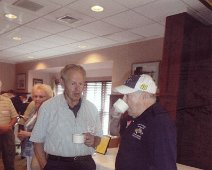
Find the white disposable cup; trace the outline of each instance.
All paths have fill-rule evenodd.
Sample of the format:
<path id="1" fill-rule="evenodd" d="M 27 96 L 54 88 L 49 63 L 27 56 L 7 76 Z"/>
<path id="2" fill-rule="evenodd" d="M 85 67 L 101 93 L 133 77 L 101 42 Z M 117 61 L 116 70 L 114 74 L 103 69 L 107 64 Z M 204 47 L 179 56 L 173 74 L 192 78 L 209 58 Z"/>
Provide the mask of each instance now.
<path id="1" fill-rule="evenodd" d="M 116 112 L 122 113 L 126 112 L 129 107 L 122 99 L 118 99 L 113 105 L 113 107 L 114 107 Z"/>
<path id="2" fill-rule="evenodd" d="M 84 143 L 84 134 L 73 134 L 72 139 L 73 137 L 73 143 Z"/>

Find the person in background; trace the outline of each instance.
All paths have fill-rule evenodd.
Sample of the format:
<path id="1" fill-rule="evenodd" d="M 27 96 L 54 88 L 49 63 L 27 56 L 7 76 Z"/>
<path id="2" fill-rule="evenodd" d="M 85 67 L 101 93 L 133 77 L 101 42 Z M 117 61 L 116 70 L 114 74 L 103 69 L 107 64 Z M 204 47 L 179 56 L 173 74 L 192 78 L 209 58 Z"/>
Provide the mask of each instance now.
<path id="1" fill-rule="evenodd" d="M 53 97 L 53 92 L 50 86 L 45 84 L 37 84 L 33 86 L 32 91 L 32 96 L 33 100 L 28 107 L 24 115 L 20 121 L 19 124 L 25 122 L 24 125 L 24 130 L 22 130 L 18 133 L 18 137 L 22 140 L 21 146 L 22 144 L 22 156 L 26 157 L 27 159 L 27 170 L 40 170 L 40 167 L 35 156 L 34 155 L 33 144 L 29 139 L 31 135 L 31 132 L 35 124 L 38 114 L 38 110 L 43 102 L 47 100 L 52 97 Z"/>
<path id="2" fill-rule="evenodd" d="M 7 97 L 11 99 L 11 98 L 15 97 L 16 94 L 15 94 L 14 90 L 10 89 L 12 90 L 5 91 L 3 92 L 2 90 L 2 94 L 1 92 L 2 96 Z"/>
<path id="3" fill-rule="evenodd" d="M 150 75 L 143 74 L 141 75 L 133 75 L 126 81 L 124 85 L 116 87 L 114 91 L 119 93 L 124 94 L 123 101 L 128 105 L 127 114 L 132 118 L 130 122 L 127 118 L 124 124 L 123 121 L 120 130 L 121 141 L 120 143 L 115 165 L 116 169 L 117 170 L 177 170 L 176 165 L 176 131 L 175 126 L 169 115 L 169 113 L 162 108 L 159 103 L 156 102 L 156 93 L 157 87 L 155 83 Z"/>
<path id="4" fill-rule="evenodd" d="M 18 115 L 11 101 L 8 97 L 3 97 L 5 96 L 0 95 L 0 153 L 1 151 L 4 167 L 5 170 L 14 170 L 15 148 L 15 139 L 13 131 L 13 128 L 17 120 L 17 117 Z M 2 84 L 1 80 L 0 83 L 0 91 L 1 93 Z"/>
<path id="5" fill-rule="evenodd" d="M 23 115 L 29 103 L 27 101 L 27 95 L 25 94 L 19 94 L 15 95 L 15 96 L 11 98 L 11 100 L 16 110 L 19 115 Z"/>
<path id="6" fill-rule="evenodd" d="M 65 66 L 61 71 L 61 83 L 64 89 L 64 93 L 53 98 L 43 103 L 39 111 L 39 116 L 32 133 L 30 140 L 35 143 L 35 152 L 42 168 L 46 170 L 68 170 L 72 169 L 79 170 L 95 170 L 96 166 L 94 161 L 91 155 L 94 153 L 95 149 L 94 149 L 100 142 L 102 134 L 101 124 L 99 114 L 97 109 L 94 104 L 83 98 L 82 97 L 86 75 L 84 68 L 78 65 L 71 64 Z M 80 143 L 73 141 L 73 137 L 77 134 L 84 134 L 82 137 L 84 138 L 82 143 Z M 48 155 L 48 160 L 45 156 L 45 151 Z M 91 132 L 90 129 L 94 129 Z"/>

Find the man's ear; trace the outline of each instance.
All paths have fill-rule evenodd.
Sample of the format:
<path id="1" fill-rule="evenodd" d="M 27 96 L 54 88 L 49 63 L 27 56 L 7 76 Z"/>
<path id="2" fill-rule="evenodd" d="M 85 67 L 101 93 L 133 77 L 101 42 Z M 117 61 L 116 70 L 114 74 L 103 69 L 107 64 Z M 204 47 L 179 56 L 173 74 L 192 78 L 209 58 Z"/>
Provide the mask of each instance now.
<path id="1" fill-rule="evenodd" d="M 60 79 L 60 83 L 63 88 L 64 88 L 64 81 L 61 77 Z"/>

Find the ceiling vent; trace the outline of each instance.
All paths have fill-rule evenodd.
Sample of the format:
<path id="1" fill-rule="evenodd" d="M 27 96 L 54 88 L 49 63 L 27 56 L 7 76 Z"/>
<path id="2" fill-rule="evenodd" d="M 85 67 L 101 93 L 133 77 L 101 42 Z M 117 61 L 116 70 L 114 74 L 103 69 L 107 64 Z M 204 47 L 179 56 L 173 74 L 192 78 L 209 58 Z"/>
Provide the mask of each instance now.
<path id="1" fill-rule="evenodd" d="M 74 18 L 68 15 L 61 17 L 56 20 L 64 22 L 70 24 L 71 24 L 75 22 L 79 21 L 79 19 Z"/>
<path id="2" fill-rule="evenodd" d="M 27 0 L 19 0 L 15 2 L 14 1 L 13 5 L 16 6 L 27 9 L 28 10 L 35 12 L 39 10 L 45 6 L 43 6 L 37 3 Z"/>

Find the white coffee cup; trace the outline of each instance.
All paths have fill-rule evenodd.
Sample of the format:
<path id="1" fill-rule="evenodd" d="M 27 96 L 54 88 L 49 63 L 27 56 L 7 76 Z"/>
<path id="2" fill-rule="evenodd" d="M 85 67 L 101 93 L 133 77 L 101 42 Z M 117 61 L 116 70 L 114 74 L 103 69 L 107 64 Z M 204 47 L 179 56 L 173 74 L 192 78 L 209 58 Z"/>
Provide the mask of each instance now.
<path id="1" fill-rule="evenodd" d="M 123 113 L 126 111 L 128 111 L 126 110 L 130 107 L 121 99 L 119 99 L 113 104 L 113 108 L 114 107 L 116 112 Z"/>
<path id="2" fill-rule="evenodd" d="M 72 139 L 73 139 L 73 143 L 79 143 L 77 144 L 81 143 L 84 143 L 84 134 L 73 134 Z"/>

